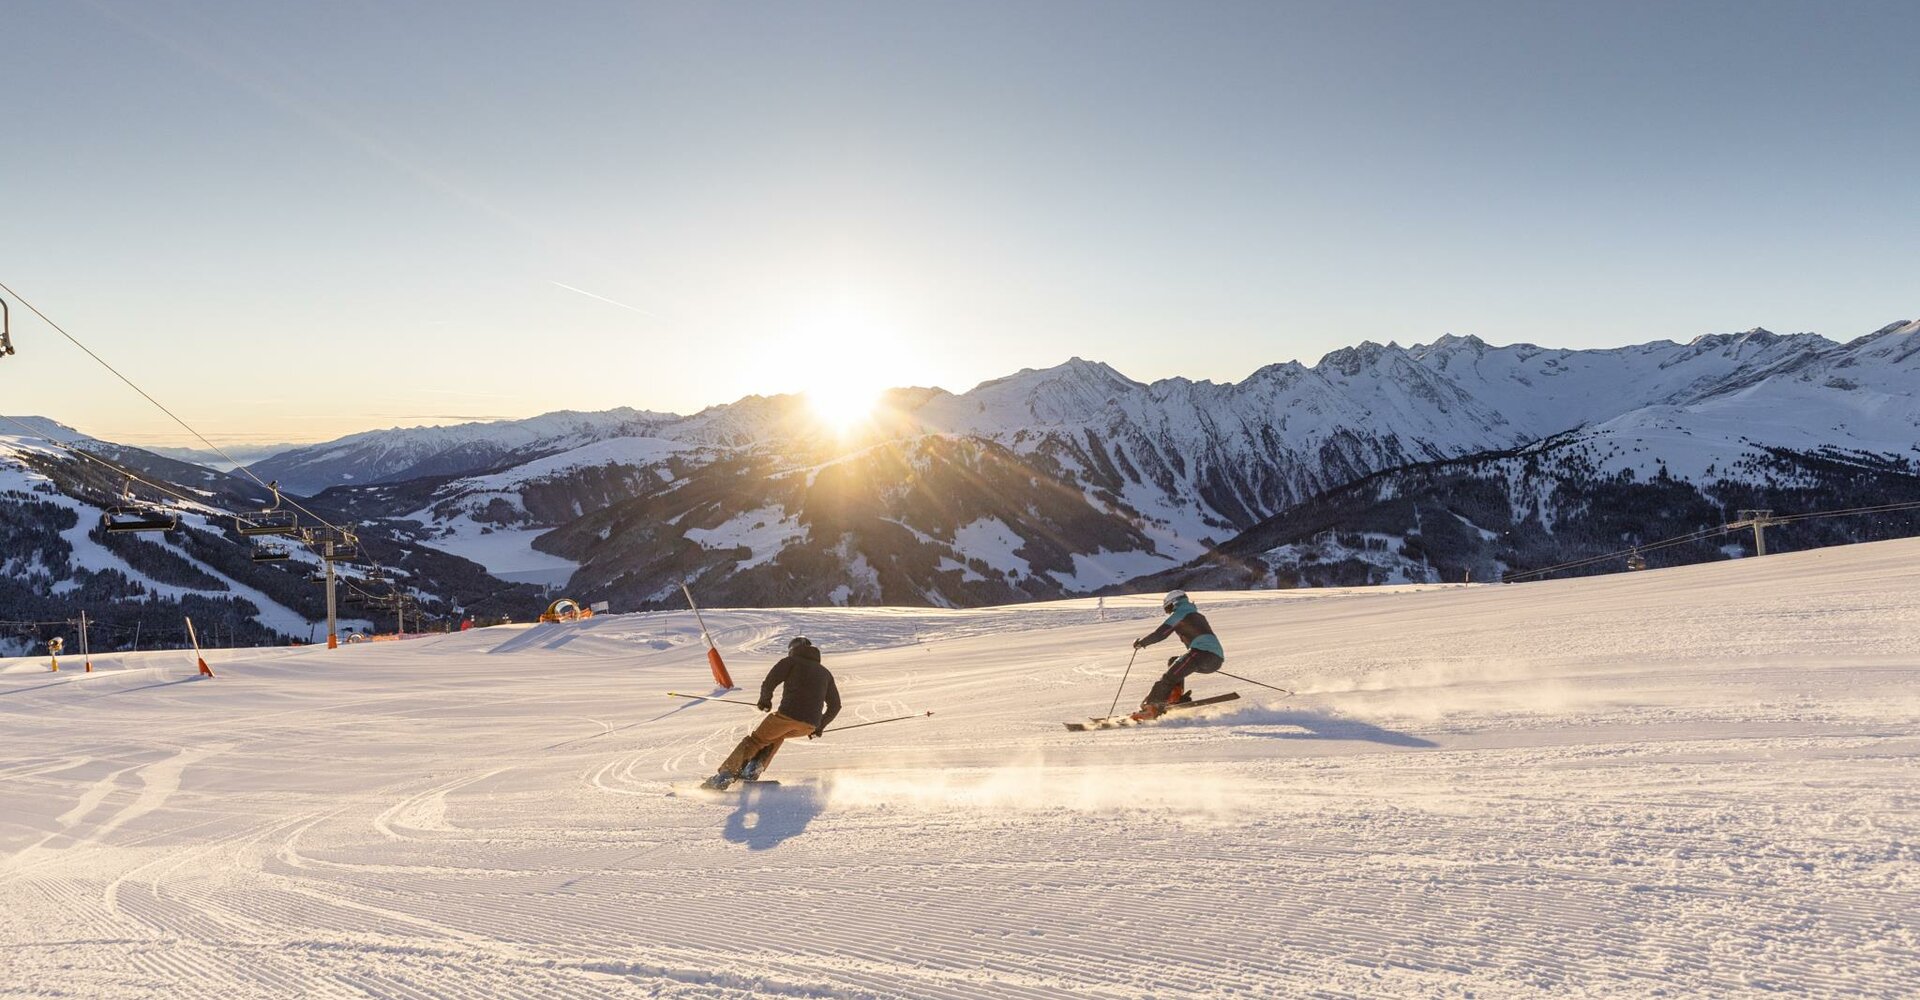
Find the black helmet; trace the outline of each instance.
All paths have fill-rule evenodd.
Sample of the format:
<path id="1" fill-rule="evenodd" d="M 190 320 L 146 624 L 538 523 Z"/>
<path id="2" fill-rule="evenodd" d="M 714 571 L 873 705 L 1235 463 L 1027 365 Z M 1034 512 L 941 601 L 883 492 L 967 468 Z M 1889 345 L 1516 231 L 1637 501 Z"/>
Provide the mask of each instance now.
<path id="1" fill-rule="evenodd" d="M 798 636 L 790 640 L 787 648 L 789 654 L 795 653 L 804 648 L 809 648 L 813 646 L 812 642 L 807 638 L 803 636 Z"/>

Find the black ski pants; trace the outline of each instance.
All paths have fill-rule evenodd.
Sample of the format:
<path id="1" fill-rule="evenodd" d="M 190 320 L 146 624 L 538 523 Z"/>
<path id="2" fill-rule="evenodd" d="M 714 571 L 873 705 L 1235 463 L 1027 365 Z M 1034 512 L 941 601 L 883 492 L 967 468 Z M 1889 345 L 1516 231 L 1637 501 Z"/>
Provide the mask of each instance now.
<path id="1" fill-rule="evenodd" d="M 1224 664 L 1224 659 L 1208 651 L 1195 649 L 1170 660 L 1168 669 L 1155 684 L 1146 699 L 1146 703 L 1166 704 L 1173 696 L 1176 688 L 1184 690 L 1186 678 L 1195 673 L 1211 673 L 1219 670 Z"/>

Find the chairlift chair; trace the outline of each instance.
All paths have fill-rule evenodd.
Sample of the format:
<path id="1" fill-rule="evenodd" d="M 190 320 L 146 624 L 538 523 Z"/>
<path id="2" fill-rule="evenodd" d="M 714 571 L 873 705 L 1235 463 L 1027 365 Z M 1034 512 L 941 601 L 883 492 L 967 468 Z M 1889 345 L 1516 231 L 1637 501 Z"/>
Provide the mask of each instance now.
<path id="1" fill-rule="evenodd" d="M 256 543 L 251 552 L 251 558 L 254 563 L 282 562 L 290 560 L 290 553 L 286 546 L 282 545 Z"/>
<path id="2" fill-rule="evenodd" d="M 299 530 L 296 512 L 290 511 L 268 510 L 236 516 L 236 530 L 243 536 L 289 536 L 297 534 Z"/>
<path id="3" fill-rule="evenodd" d="M 160 508 L 135 505 L 114 505 L 103 510 L 102 521 L 104 530 L 109 533 L 165 531 L 176 530 L 179 526 L 179 516 Z"/>
<path id="4" fill-rule="evenodd" d="M 10 338 L 10 314 L 5 299 L 0 297 L 0 357 L 11 355 L 16 352 Z"/>
<path id="5" fill-rule="evenodd" d="M 298 535 L 300 531 L 295 511 L 281 510 L 282 497 L 276 480 L 269 484 L 273 500 L 272 504 L 255 513 L 236 517 L 236 528 L 240 534 L 250 536 L 273 535 Z"/>
<path id="6" fill-rule="evenodd" d="M 131 495 L 131 478 L 126 484 L 118 504 L 104 508 L 102 516 L 102 527 L 107 533 L 169 531 L 179 528 L 179 514 L 161 507 L 138 503 Z"/>

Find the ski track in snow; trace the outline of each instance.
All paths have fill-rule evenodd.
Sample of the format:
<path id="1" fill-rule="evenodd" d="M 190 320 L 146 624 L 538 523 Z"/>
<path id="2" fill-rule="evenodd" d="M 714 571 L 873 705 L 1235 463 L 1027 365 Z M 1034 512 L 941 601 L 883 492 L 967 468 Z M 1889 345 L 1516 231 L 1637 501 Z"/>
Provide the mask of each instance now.
<path id="1" fill-rule="evenodd" d="M 1070 735 L 1059 723 L 1106 713 L 1133 639 L 1159 619 L 1153 596 L 970 611 L 872 608 L 708 611 L 736 679 L 753 684 L 794 632 L 822 645 L 848 699 L 843 724 L 933 709 L 934 717 L 791 743 L 774 764 L 781 785 L 713 795 L 694 788 L 758 716 L 746 708 L 665 698 L 711 690 L 690 614 L 627 615 L 343 648 L 209 650 L 217 678 L 195 680 L 190 653 L 112 654 L 93 675 L 45 675 L 43 660 L 0 661 L 0 996 L 875 998 L 1913 996 L 1920 978 L 1920 540 L 1593 579 L 1521 585 L 1198 595 L 1232 655 L 1227 670 L 1295 687 L 1291 700 L 1218 675 L 1196 681 L 1201 694 L 1238 689 L 1244 700 L 1139 728 Z M 1157 645 L 1134 662 L 1122 705 L 1138 700 L 1173 646 Z"/>

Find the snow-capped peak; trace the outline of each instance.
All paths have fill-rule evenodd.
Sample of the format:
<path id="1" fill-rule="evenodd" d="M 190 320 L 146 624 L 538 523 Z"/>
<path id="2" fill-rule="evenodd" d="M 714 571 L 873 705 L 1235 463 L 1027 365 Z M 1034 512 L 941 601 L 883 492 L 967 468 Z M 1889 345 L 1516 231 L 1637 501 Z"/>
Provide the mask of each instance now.
<path id="1" fill-rule="evenodd" d="M 1057 366 L 1043 369 L 1024 369 L 1012 375 L 984 382 L 962 395 L 934 398 L 916 414 L 927 427 L 943 430 L 991 433 L 1015 427 L 1074 425 L 1093 422 L 1123 399 L 1144 393 L 1148 386 L 1128 378 L 1105 363 L 1088 361 L 1076 356 Z"/>
<path id="2" fill-rule="evenodd" d="M 48 440 L 62 444 L 73 444 L 91 442 L 95 439 L 68 426 L 44 416 L 34 415 L 0 417 L 0 436 L 18 436 L 27 434 L 29 430 L 36 440 Z"/>
<path id="3" fill-rule="evenodd" d="M 1396 355 L 1404 355 L 1405 351 L 1392 341 L 1384 345 L 1366 339 L 1356 346 L 1338 349 L 1325 355 L 1314 368 L 1317 372 L 1336 371 L 1349 377 L 1355 376 L 1365 369 L 1379 365 L 1384 359 Z"/>

